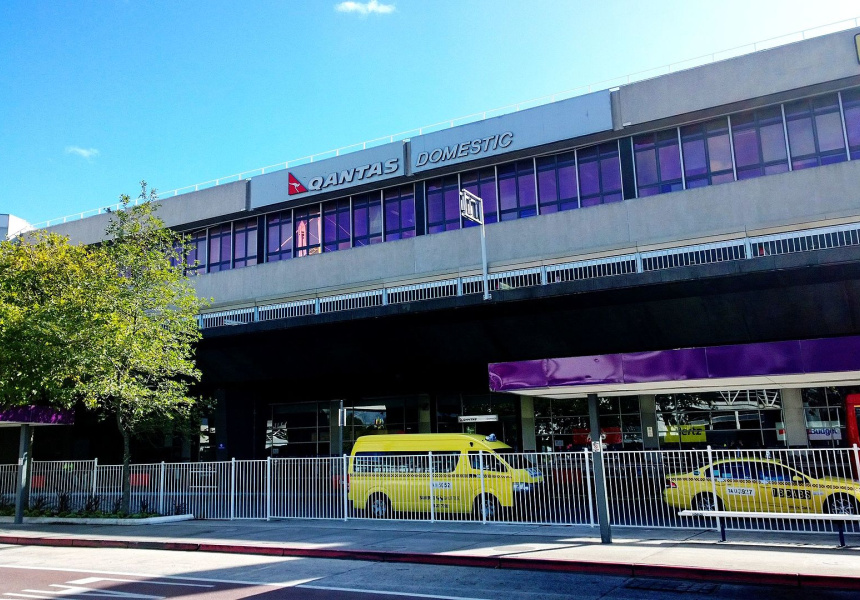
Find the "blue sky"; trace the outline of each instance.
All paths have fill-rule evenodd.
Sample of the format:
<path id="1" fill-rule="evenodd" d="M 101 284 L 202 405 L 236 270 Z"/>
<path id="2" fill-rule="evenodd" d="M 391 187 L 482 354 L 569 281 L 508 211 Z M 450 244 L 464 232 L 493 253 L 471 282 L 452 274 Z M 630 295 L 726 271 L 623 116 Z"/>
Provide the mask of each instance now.
<path id="1" fill-rule="evenodd" d="M 177 188 L 627 74 L 815 26 L 860 16 L 860 5 L 853 1 L 725 0 L 721 2 L 604 0 L 597 2 L 534 0 L 377 0 L 371 11 L 364 0 L 338 11 L 338 1 L 85 1 L 5 0 L 0 25 L 0 213 L 12 213 L 34 223 L 115 203 L 120 192 L 135 194 L 138 180 L 145 179 L 161 191 Z"/>

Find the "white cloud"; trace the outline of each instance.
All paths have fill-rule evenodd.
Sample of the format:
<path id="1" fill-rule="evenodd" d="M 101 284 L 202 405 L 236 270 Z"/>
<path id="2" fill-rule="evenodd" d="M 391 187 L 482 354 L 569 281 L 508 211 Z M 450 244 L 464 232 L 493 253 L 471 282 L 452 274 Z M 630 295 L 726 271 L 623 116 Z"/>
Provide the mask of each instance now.
<path id="1" fill-rule="evenodd" d="M 395 11 L 395 4 L 383 4 L 375 0 L 370 0 L 366 3 L 351 1 L 345 1 L 335 5 L 335 10 L 339 12 L 352 13 L 357 13 L 363 16 L 374 13 L 377 14 L 388 14 Z"/>
<path id="2" fill-rule="evenodd" d="M 93 147 L 88 149 L 75 146 L 69 146 L 64 149 L 67 154 L 72 154 L 84 158 L 88 160 L 94 157 L 99 155 L 99 151 Z"/>

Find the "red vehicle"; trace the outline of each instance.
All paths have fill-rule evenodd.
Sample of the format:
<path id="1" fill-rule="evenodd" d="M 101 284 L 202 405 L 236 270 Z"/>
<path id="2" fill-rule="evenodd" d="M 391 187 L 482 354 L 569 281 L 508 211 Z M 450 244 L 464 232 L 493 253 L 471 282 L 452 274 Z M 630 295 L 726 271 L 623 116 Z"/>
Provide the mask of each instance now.
<path id="1" fill-rule="evenodd" d="M 860 421 L 860 394 L 851 394 L 846 397 L 846 434 L 848 447 L 855 445 L 860 446 L 860 431 L 858 431 L 858 421 Z"/>

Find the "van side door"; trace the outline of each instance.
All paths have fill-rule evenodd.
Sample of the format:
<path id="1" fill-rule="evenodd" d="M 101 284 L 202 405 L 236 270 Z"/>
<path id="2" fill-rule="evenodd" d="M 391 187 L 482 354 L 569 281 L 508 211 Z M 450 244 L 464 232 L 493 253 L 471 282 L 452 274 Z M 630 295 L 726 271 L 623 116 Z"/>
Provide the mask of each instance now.
<path id="1" fill-rule="evenodd" d="M 431 468 L 428 481 L 428 487 L 426 492 L 422 494 L 423 508 L 425 512 L 448 513 L 459 511 L 459 505 L 462 501 L 458 484 L 458 478 L 455 472 L 461 455 L 460 450 L 454 451 L 433 451 L 430 462 Z"/>

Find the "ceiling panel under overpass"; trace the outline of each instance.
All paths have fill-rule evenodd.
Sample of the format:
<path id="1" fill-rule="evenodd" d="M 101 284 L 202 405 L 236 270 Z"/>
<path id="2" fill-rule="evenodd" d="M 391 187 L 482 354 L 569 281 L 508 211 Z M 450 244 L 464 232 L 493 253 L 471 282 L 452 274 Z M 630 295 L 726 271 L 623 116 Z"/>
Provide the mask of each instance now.
<path id="1" fill-rule="evenodd" d="M 860 381 L 860 336 L 690 348 L 647 352 L 596 355 L 489 364 L 489 382 L 491 391 L 557 398 L 582 397 L 591 393 L 604 395 L 661 394 L 757 388 L 812 387 L 821 385 L 856 384 Z"/>

